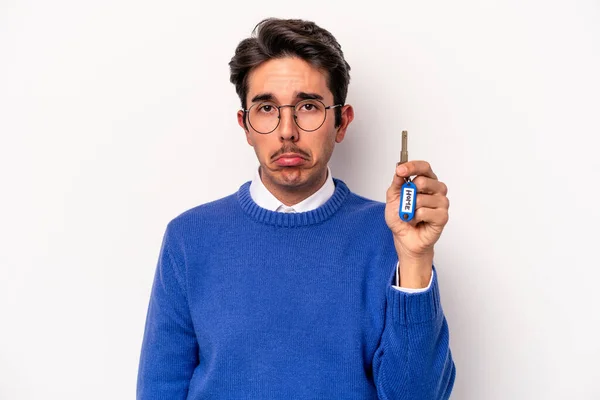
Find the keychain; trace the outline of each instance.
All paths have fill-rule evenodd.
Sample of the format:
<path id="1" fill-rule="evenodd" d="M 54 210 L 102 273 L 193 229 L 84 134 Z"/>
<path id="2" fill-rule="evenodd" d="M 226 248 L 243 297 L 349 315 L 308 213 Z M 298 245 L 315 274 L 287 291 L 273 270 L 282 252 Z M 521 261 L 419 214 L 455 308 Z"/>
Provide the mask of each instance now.
<path id="1" fill-rule="evenodd" d="M 410 221 L 414 218 L 416 203 L 416 198 L 417 190 L 415 185 L 410 177 L 405 178 L 405 182 L 401 188 L 401 192 L 399 213 L 400 219 L 406 222 Z M 407 131 L 402 131 L 402 139 L 401 160 L 396 164 L 399 165 L 408 161 L 407 138 Z"/>

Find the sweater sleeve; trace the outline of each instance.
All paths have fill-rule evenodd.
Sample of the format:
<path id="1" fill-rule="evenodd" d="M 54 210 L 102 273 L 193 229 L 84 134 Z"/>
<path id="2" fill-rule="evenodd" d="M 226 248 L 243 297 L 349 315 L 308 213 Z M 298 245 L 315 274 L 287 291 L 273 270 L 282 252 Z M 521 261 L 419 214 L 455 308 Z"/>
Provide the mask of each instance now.
<path id="1" fill-rule="evenodd" d="M 407 293 L 393 289 L 391 283 L 388 286 L 386 296 L 387 300 L 384 327 L 380 342 L 373 359 L 373 375 L 379 398 L 387 400 L 399 400 L 403 399 L 418 400 L 429 400 L 448 399 L 453 388 L 455 377 L 455 366 L 449 345 L 449 330 L 441 305 L 436 271 L 434 266 L 431 286 L 427 291 L 416 293 Z"/>
<path id="2" fill-rule="evenodd" d="M 199 361 L 198 354 L 199 350 L 188 305 L 186 292 L 185 275 L 176 263 L 169 246 L 167 233 L 165 233 L 153 281 L 147 313 L 138 371 L 137 384 L 137 400 L 166 399 L 186 399 L 191 377 Z"/>

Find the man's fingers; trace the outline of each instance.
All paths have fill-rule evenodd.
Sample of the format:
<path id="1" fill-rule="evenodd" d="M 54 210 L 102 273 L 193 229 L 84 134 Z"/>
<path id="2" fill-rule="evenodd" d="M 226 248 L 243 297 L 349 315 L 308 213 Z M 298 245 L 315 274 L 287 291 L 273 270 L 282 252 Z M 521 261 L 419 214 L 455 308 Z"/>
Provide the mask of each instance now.
<path id="1" fill-rule="evenodd" d="M 416 199 L 416 208 L 417 210 L 421 208 L 426 208 L 437 209 L 435 208 L 448 209 L 449 207 L 449 201 L 448 197 L 426 194 L 418 193 Z"/>
<path id="2" fill-rule="evenodd" d="M 395 200 L 400 196 L 402 185 L 406 182 L 406 178 L 416 175 L 413 182 L 417 189 L 417 193 L 422 194 L 435 195 L 442 198 L 441 202 L 447 202 L 446 196 L 448 191 L 447 185 L 439 181 L 435 173 L 433 172 L 429 163 L 421 160 L 416 160 L 401 164 L 397 164 L 395 173 L 391 184 L 387 191 L 386 198 L 388 202 Z M 417 209 L 420 203 L 417 200 Z M 406 170 L 402 171 L 403 167 Z"/>
<path id="3" fill-rule="evenodd" d="M 418 208 L 415 212 L 415 216 L 413 220 L 415 223 L 424 222 L 428 223 L 435 226 L 443 226 L 447 224 L 449 217 L 448 213 L 446 209 L 438 208 L 431 208 L 424 207 Z"/>
<path id="4" fill-rule="evenodd" d="M 388 202 L 392 201 L 400 195 L 401 188 L 404 183 L 405 183 L 405 179 L 401 177 L 400 177 L 396 174 L 395 173 L 391 184 L 387 191 L 386 196 L 387 203 Z"/>
<path id="5" fill-rule="evenodd" d="M 417 176 L 413 181 L 419 193 L 434 194 L 446 196 L 448 191 L 447 186 L 442 182 L 436 179 L 429 178 L 424 176 Z"/>
<path id="6" fill-rule="evenodd" d="M 431 166 L 427 161 L 418 160 L 410 161 L 396 166 L 396 174 L 401 177 L 408 177 L 417 175 L 424 176 L 434 179 L 438 179 L 437 178 L 436 174 L 432 171 Z"/>

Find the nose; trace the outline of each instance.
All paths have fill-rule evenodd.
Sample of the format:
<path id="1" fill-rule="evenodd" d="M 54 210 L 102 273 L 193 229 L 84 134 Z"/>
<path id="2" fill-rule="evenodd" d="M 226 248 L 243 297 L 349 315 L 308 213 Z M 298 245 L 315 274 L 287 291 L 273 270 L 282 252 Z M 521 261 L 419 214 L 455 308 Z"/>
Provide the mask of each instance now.
<path id="1" fill-rule="evenodd" d="M 280 108 L 280 116 L 279 133 L 280 141 L 290 140 L 294 142 L 298 141 L 299 137 L 299 131 L 297 126 L 294 120 L 294 107 L 289 106 L 285 106 Z"/>

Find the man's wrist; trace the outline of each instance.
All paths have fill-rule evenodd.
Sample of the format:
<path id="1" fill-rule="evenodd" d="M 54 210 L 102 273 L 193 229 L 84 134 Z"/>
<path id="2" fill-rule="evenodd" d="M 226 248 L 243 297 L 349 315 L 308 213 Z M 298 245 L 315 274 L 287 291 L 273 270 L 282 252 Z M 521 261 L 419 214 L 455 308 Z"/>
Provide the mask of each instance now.
<path id="1" fill-rule="evenodd" d="M 433 260 L 433 252 L 416 257 L 400 253 L 398 258 L 399 260 L 398 270 L 400 287 L 411 288 L 424 288 L 428 286 L 431 279 Z"/>

